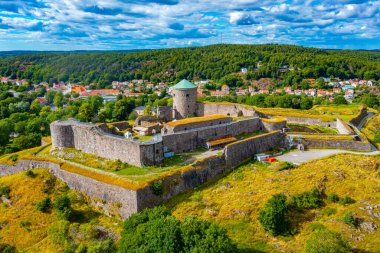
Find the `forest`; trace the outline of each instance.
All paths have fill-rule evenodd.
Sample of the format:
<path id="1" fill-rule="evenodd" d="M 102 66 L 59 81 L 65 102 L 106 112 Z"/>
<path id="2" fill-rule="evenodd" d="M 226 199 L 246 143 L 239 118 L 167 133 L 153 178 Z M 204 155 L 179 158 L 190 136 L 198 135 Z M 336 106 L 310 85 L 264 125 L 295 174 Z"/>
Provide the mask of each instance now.
<path id="1" fill-rule="evenodd" d="M 104 87 L 114 81 L 123 81 L 135 79 L 143 79 L 153 81 L 175 82 L 185 78 L 191 80 L 208 79 L 217 81 L 231 74 L 239 72 L 241 68 L 248 68 L 247 79 L 256 79 L 264 77 L 288 80 L 298 78 L 338 77 L 342 79 L 353 78 L 380 80 L 380 51 L 326 50 L 288 45 L 267 44 L 259 45 L 234 45 L 220 44 L 211 46 L 171 49 L 166 49 L 146 51 L 108 52 L 61 52 L 39 53 L 0 58 L 0 76 L 22 79 L 29 79 L 32 83 L 47 82 L 51 84 L 60 81 L 76 83 L 81 82 L 85 84 L 95 83 L 100 87 Z M 285 65 L 295 70 L 289 71 L 281 71 L 280 68 Z"/>

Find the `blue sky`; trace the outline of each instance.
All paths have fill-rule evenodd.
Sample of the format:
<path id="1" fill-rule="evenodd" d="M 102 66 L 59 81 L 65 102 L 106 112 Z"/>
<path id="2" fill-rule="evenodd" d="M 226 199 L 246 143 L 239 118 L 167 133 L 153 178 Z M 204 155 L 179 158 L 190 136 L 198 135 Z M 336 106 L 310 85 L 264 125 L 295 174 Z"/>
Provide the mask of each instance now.
<path id="1" fill-rule="evenodd" d="M 9 50 L 109 50 L 159 48 L 197 46 L 220 43 L 222 33 L 223 43 L 250 44 L 272 43 L 291 44 L 324 48 L 355 49 L 380 49 L 380 1 L 350 0 L 280 0 L 276 1 L 262 0 L 139 0 L 132 1 L 121 0 L 0 0 L 0 51 Z"/>

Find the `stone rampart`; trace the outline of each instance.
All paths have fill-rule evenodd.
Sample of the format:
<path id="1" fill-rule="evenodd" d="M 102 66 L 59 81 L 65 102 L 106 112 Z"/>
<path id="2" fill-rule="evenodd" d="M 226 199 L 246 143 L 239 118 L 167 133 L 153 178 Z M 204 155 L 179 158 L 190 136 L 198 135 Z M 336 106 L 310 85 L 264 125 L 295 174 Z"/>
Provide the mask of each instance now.
<path id="1" fill-rule="evenodd" d="M 117 215 L 125 218 L 138 211 L 137 192 L 117 186 L 104 183 L 78 174 L 69 172 L 61 169 L 59 164 L 47 161 L 25 160 L 21 160 L 13 165 L 0 164 L 0 176 L 5 176 L 14 174 L 31 169 L 40 168 L 47 168 L 54 175 L 66 183 L 70 189 L 74 189 L 83 194 L 89 196 L 93 205 L 101 207 L 106 214 L 113 215 Z"/>
<path id="2" fill-rule="evenodd" d="M 195 129 L 166 135 L 162 135 L 163 145 L 167 150 L 172 152 L 179 153 L 193 150 L 200 147 L 205 147 L 206 143 L 209 139 L 216 138 L 228 135 L 235 136 L 242 134 L 254 132 L 262 129 L 261 122 L 260 118 L 249 118 L 236 121 L 229 123 L 218 125 Z"/>
<path id="3" fill-rule="evenodd" d="M 336 127 L 339 133 L 339 134 L 348 135 L 354 135 L 355 133 L 348 124 L 344 121 L 338 118 L 337 117 Z"/>
<path id="4" fill-rule="evenodd" d="M 51 124 L 51 131 L 53 148 L 73 148 L 105 158 L 117 160 L 138 166 L 160 164 L 163 160 L 163 156 L 162 145 L 159 141 L 143 143 L 137 141 L 126 139 L 122 136 L 118 136 L 107 133 L 97 126 L 72 120 L 66 121 L 57 121 Z"/>
<path id="5" fill-rule="evenodd" d="M 198 121 L 199 118 L 194 118 L 194 122 L 191 122 L 189 119 L 183 120 L 187 122 L 184 124 L 180 124 L 181 121 L 175 121 L 167 123 L 161 131 L 165 134 L 169 134 L 197 129 L 207 127 L 229 123 L 233 121 L 234 120 L 230 117 L 225 116 L 221 115 L 212 115 L 215 117 L 207 117 L 207 119 L 206 120 Z M 200 118 L 203 119 L 205 118 Z"/>
<path id="6" fill-rule="evenodd" d="M 356 117 L 351 120 L 350 119 L 350 123 L 351 123 L 356 126 L 360 126 L 359 125 L 363 119 L 367 116 L 367 108 L 363 107 L 361 110 L 360 114 Z"/>
<path id="7" fill-rule="evenodd" d="M 262 118 L 262 123 L 263 127 L 261 128 L 267 132 L 271 132 L 280 130 L 281 132 L 286 126 L 287 122 L 285 118 L 282 118 L 277 117 L 269 119 Z"/>
<path id="8" fill-rule="evenodd" d="M 372 149 L 371 145 L 370 143 L 365 141 L 345 140 L 339 140 L 331 138 L 331 139 L 306 138 L 302 138 L 302 144 L 307 148 L 324 148 L 345 149 L 350 150 L 367 151 L 371 151 Z"/>
<path id="9" fill-rule="evenodd" d="M 258 112 L 257 113 L 253 107 L 252 107 L 236 104 L 230 103 L 232 104 L 226 103 L 197 103 L 197 115 L 200 116 L 204 116 L 218 114 L 222 114 L 234 117 L 246 116 L 255 117 L 261 116 Z"/>
<path id="10" fill-rule="evenodd" d="M 318 125 L 326 127 L 331 127 L 336 128 L 336 121 L 329 121 L 327 122 L 323 121 L 319 118 L 307 118 L 299 117 L 285 116 L 281 116 L 287 119 L 287 123 L 305 124 L 308 125 Z"/>
<path id="11" fill-rule="evenodd" d="M 285 135 L 280 131 L 276 131 L 252 137 L 247 139 L 232 143 L 227 145 L 224 150 L 224 154 L 226 161 L 227 167 L 232 167 L 236 166 L 243 161 L 250 158 L 255 154 L 267 151 L 272 148 L 281 148 L 285 146 Z"/>

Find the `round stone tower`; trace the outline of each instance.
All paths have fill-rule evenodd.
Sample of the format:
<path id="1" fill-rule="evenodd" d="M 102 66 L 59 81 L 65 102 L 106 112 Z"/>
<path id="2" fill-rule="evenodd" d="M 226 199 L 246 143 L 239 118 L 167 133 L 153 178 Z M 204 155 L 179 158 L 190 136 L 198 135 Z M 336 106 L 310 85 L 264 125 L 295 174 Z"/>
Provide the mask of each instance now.
<path id="1" fill-rule="evenodd" d="M 173 118 L 177 119 L 181 119 L 191 117 L 196 117 L 196 108 L 197 90 L 197 86 L 187 80 L 183 80 L 177 84 L 173 88 Z"/>

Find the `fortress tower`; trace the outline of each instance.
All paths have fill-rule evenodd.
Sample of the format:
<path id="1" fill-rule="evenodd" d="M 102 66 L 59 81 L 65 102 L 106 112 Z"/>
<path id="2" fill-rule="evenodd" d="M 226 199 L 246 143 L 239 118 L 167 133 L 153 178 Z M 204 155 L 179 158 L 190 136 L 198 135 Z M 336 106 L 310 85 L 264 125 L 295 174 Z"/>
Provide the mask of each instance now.
<path id="1" fill-rule="evenodd" d="M 197 86 L 194 84 L 184 79 L 173 87 L 173 118 L 177 119 L 181 119 L 191 117 L 196 117 L 196 108 L 197 90 Z"/>

